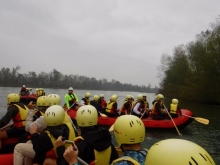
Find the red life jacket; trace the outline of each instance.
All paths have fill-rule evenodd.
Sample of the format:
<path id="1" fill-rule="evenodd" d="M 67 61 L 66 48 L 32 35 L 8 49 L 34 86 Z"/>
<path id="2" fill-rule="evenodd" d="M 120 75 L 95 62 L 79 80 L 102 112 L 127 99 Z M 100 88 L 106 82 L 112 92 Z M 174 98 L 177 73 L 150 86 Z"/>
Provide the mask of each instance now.
<path id="1" fill-rule="evenodd" d="M 28 109 L 24 104 L 24 108 L 17 104 L 13 104 L 13 106 L 17 107 L 19 111 L 16 116 L 12 118 L 14 127 L 24 127 L 26 123 L 27 113 L 28 115 Z"/>

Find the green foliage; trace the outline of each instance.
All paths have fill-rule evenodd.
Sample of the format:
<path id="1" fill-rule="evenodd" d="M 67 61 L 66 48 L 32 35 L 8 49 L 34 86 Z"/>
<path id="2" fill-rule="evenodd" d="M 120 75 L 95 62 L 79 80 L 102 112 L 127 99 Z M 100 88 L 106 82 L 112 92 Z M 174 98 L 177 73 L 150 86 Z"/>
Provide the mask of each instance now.
<path id="1" fill-rule="evenodd" d="M 216 104 L 220 104 L 220 54 L 220 24 L 219 20 L 215 20 L 217 21 L 211 24 L 213 30 L 209 30 L 202 32 L 196 36 L 196 41 L 188 43 L 186 46 L 181 45 L 175 48 L 172 56 L 162 56 L 163 64 L 161 61 L 161 66 L 159 67 L 161 82 L 161 88 L 160 92 L 168 96 L 178 98 L 183 100 L 199 102 Z"/>

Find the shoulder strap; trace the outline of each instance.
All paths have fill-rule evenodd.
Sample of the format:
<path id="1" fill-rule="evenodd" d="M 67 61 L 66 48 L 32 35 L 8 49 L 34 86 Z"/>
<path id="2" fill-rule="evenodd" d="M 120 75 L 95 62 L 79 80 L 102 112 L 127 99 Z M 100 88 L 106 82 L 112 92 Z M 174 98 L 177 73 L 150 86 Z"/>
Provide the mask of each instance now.
<path id="1" fill-rule="evenodd" d="M 121 157 L 113 161 L 112 164 L 113 165 L 121 161 L 129 161 L 133 164 L 136 165 L 140 165 L 140 163 L 131 157 L 127 156 L 122 156 L 124 157 Z"/>

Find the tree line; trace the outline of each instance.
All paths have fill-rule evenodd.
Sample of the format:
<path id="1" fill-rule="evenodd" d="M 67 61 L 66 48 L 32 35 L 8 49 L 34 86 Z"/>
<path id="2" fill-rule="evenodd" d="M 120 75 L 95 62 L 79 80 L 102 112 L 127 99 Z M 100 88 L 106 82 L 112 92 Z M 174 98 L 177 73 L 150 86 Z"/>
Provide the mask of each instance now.
<path id="1" fill-rule="evenodd" d="M 42 71 L 41 73 L 37 74 L 33 71 L 29 71 L 28 73 L 20 74 L 19 71 L 21 67 L 18 64 L 18 66 L 11 68 L 13 69 L 3 67 L 0 72 L 0 86 L 9 86 L 7 87 L 16 86 L 22 86 L 24 83 L 27 87 L 46 88 L 58 88 L 65 89 L 71 86 L 75 89 L 96 90 L 101 90 L 122 91 L 131 91 L 140 92 L 153 93 L 157 93 L 159 89 L 158 87 L 151 88 L 151 87 L 150 83 L 148 86 L 143 85 L 141 86 L 124 83 L 124 84 L 118 81 L 113 79 L 112 81 L 108 82 L 106 78 L 98 80 L 94 77 L 90 78 L 85 76 L 76 75 L 70 74 L 72 75 L 65 75 L 59 72 L 58 70 L 54 69 L 49 73 L 44 72 Z"/>
<path id="2" fill-rule="evenodd" d="M 190 42 L 185 45 L 180 45 L 174 48 L 172 56 L 165 54 L 162 55 L 161 60 L 161 64 L 158 68 L 159 73 L 158 76 L 160 79 L 160 92 L 169 96 L 173 98 L 178 98 L 183 100 L 190 101 L 205 103 L 216 104 L 220 104 L 220 23 L 219 19 L 215 19 L 217 20 L 210 24 L 211 30 L 202 31 L 201 33 L 196 35 L 195 41 Z"/>

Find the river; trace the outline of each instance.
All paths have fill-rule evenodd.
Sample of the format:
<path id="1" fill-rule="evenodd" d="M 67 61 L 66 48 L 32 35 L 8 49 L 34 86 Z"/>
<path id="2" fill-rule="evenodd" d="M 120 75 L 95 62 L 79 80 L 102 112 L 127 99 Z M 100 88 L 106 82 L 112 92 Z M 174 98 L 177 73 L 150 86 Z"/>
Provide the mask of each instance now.
<path id="1" fill-rule="evenodd" d="M 161 140 L 169 138 L 173 138 L 184 139 L 189 140 L 196 143 L 206 149 L 210 154 L 213 158 L 216 164 L 220 164 L 220 124 L 219 120 L 220 114 L 220 106 L 198 104 L 186 102 L 181 102 L 180 100 L 179 104 L 180 108 L 191 110 L 194 114 L 195 117 L 200 117 L 208 119 L 210 121 L 209 125 L 205 125 L 194 120 L 193 122 L 184 129 L 180 130 L 182 136 L 179 136 L 176 130 L 164 130 L 146 129 L 146 137 L 142 146 L 149 149 L 153 144 Z M 136 98 L 138 92 L 111 91 L 81 90 L 74 90 L 80 100 L 84 96 L 86 92 L 90 92 L 92 96 L 101 94 L 101 93 L 105 95 L 105 99 L 106 101 L 110 98 L 112 94 L 118 94 L 118 103 L 120 107 L 125 98 L 125 96 L 129 94 L 134 96 Z M 1 118 L 5 113 L 7 108 L 7 102 L 6 98 L 9 93 L 18 93 L 21 88 L 13 87 L 0 87 L 0 114 Z M 66 89 L 50 89 L 44 88 L 46 94 L 58 94 L 62 99 L 68 90 Z M 147 93 L 147 98 L 150 105 L 156 95 L 152 93 Z M 164 101 L 167 108 L 172 100 L 165 97 Z M 62 106 L 64 103 L 64 98 L 62 100 Z M 114 138 L 113 142 L 115 143 Z"/>

